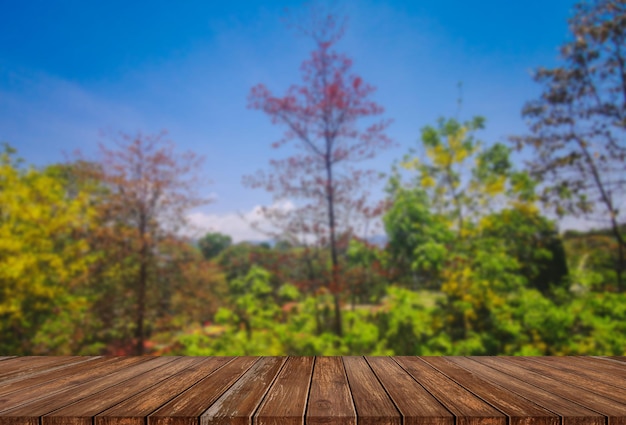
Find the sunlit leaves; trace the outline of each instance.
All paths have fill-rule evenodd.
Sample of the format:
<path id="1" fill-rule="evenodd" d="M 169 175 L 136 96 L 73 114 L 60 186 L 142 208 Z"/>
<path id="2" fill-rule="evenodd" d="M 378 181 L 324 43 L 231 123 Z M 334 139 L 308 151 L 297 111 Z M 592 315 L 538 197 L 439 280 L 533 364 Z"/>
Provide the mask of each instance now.
<path id="1" fill-rule="evenodd" d="M 82 281 L 89 267 L 96 260 L 86 240 L 86 234 L 94 225 L 95 212 L 91 203 L 91 194 L 86 186 L 69 195 L 68 182 L 64 177 L 59 166 L 50 166 L 42 170 L 31 168 L 18 168 L 11 152 L 7 151 L 2 156 L 0 164 L 0 332 L 3 336 L 0 340 L 0 352 L 16 354 L 33 354 L 35 347 L 31 339 L 56 308 L 64 308 L 71 316 L 71 311 L 79 308 L 70 295 Z"/>

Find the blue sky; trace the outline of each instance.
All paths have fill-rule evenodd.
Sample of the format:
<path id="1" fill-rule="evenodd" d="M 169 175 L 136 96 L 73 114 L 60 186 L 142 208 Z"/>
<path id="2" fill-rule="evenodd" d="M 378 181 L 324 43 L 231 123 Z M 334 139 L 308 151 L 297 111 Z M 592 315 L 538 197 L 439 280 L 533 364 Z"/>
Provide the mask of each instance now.
<path id="1" fill-rule="evenodd" d="M 268 167 L 269 159 L 283 155 L 270 147 L 284 132 L 259 111 L 246 109 L 249 88 L 261 82 L 280 95 L 292 84 L 300 82 L 299 67 L 314 47 L 313 41 L 295 34 L 281 22 L 286 7 L 299 14 L 304 10 L 300 1 L 106 1 L 0 1 L 0 141 L 8 141 L 29 164 L 42 165 L 64 160 L 64 153 L 80 148 L 87 156 L 95 154 L 100 132 L 157 132 L 165 128 L 181 150 L 191 150 L 205 157 L 203 177 L 213 183 L 199 189 L 205 195 L 213 195 L 216 201 L 196 211 L 192 218 L 198 225 L 231 234 L 237 240 L 258 238 L 237 215 L 252 217 L 259 206 L 272 203 L 269 193 L 242 187 L 241 176 Z M 531 70 L 558 64 L 558 47 L 568 38 L 567 21 L 575 1 L 566 0 L 507 2 L 499 0 L 398 1 L 350 0 L 333 3 L 336 11 L 349 15 L 348 31 L 336 47 L 354 60 L 353 71 L 378 88 L 373 98 L 386 109 L 384 117 L 394 119 L 387 133 L 399 146 L 372 160 L 370 166 L 384 172 L 416 142 L 421 128 L 441 117 L 457 113 L 458 81 L 463 81 L 463 119 L 482 114 L 487 120 L 487 129 L 478 136 L 489 143 L 526 131 L 520 113 L 524 103 L 539 95 L 539 86 L 532 81 Z"/>

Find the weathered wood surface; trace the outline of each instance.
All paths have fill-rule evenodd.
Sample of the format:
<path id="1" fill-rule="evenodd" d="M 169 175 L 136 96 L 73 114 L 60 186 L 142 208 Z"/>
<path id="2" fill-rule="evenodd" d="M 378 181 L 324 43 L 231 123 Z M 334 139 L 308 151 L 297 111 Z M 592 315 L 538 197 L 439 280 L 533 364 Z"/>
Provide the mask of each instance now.
<path id="1" fill-rule="evenodd" d="M 302 424 L 487 425 L 626 425 L 626 357 L 620 357 L 228 357 L 8 357 L 0 357 L 0 424 L 57 425 L 167 425 L 252 424 L 257 425 Z"/>

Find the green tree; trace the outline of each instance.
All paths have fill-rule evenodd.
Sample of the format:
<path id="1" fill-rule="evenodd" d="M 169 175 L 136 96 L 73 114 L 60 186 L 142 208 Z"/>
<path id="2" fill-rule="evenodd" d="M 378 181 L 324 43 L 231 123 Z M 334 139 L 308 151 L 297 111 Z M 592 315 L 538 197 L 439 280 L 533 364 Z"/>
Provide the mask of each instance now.
<path id="1" fill-rule="evenodd" d="M 211 259 L 217 256 L 221 252 L 232 244 L 232 239 L 230 236 L 226 235 L 216 232 L 209 232 L 198 241 L 198 245 L 205 259 Z"/>
<path id="2" fill-rule="evenodd" d="M 546 296 L 556 287 L 565 287 L 569 284 L 568 277 L 568 269 L 563 242 L 556 230 L 554 223 L 542 216 L 537 211 L 519 208 L 509 208 L 491 214 L 485 217 L 481 223 L 481 237 L 495 241 L 502 241 L 504 250 L 516 259 L 520 266 L 520 274 L 527 280 L 527 285 L 540 291 Z"/>
<path id="3" fill-rule="evenodd" d="M 430 348 L 436 352 L 442 350 L 450 354 L 495 354 L 504 352 L 515 343 L 517 336 L 512 313 L 507 306 L 529 286 L 538 285 L 544 290 L 563 281 L 564 273 L 562 249 L 553 224 L 541 217 L 535 204 L 534 183 L 527 174 L 515 171 L 509 159 L 510 149 L 499 143 L 486 147 L 472 135 L 483 126 L 483 120 L 478 118 L 462 124 L 452 119 L 439 121 L 438 127 L 425 127 L 421 135 L 425 153 L 423 159 L 407 156 L 401 165 L 414 173 L 412 184 L 402 186 L 399 171 L 389 182 L 392 206 L 384 219 L 390 236 L 390 248 L 409 260 L 412 269 L 423 279 L 433 281 L 444 294 L 432 322 L 439 336 Z M 544 277 L 554 281 L 543 281 Z"/>
<path id="4" fill-rule="evenodd" d="M 431 203 L 425 190 L 419 187 L 408 188 L 400 186 L 397 176 L 391 179 L 391 184 L 389 189 L 391 206 L 383 218 L 389 242 L 387 248 L 391 258 L 390 262 L 396 270 L 391 273 L 396 279 L 403 280 L 409 277 L 408 283 L 414 289 L 427 286 L 431 288 L 438 288 L 440 284 L 438 277 L 448 255 L 449 245 L 454 239 L 454 232 L 449 228 L 447 220 L 441 215 L 434 214 L 431 208 Z"/>
<path id="5" fill-rule="evenodd" d="M 348 287 L 352 300 L 352 309 L 354 310 L 356 304 L 373 304 L 378 303 L 385 293 L 386 288 L 388 284 L 387 274 L 382 265 L 383 259 L 382 249 L 356 238 L 349 240 L 347 251 L 347 266 L 344 275 L 344 279 L 348 282 L 344 286 Z"/>
<path id="6" fill-rule="evenodd" d="M 260 251 L 265 251 L 266 248 L 258 247 L 248 242 L 242 242 L 229 246 L 220 252 L 216 259 L 216 260 L 224 272 L 228 281 L 246 276 L 257 258 L 259 258 Z"/>

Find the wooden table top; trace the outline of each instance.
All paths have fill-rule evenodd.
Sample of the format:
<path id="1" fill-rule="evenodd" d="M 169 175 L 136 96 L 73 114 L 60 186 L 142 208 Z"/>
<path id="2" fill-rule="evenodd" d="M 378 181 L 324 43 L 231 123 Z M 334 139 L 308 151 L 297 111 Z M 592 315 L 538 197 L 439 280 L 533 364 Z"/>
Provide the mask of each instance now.
<path id="1" fill-rule="evenodd" d="M 626 425 L 626 357 L 146 357 L 78 357 L 0 357 L 0 424 L 168 425 L 183 424 L 358 424 L 482 425 Z"/>

